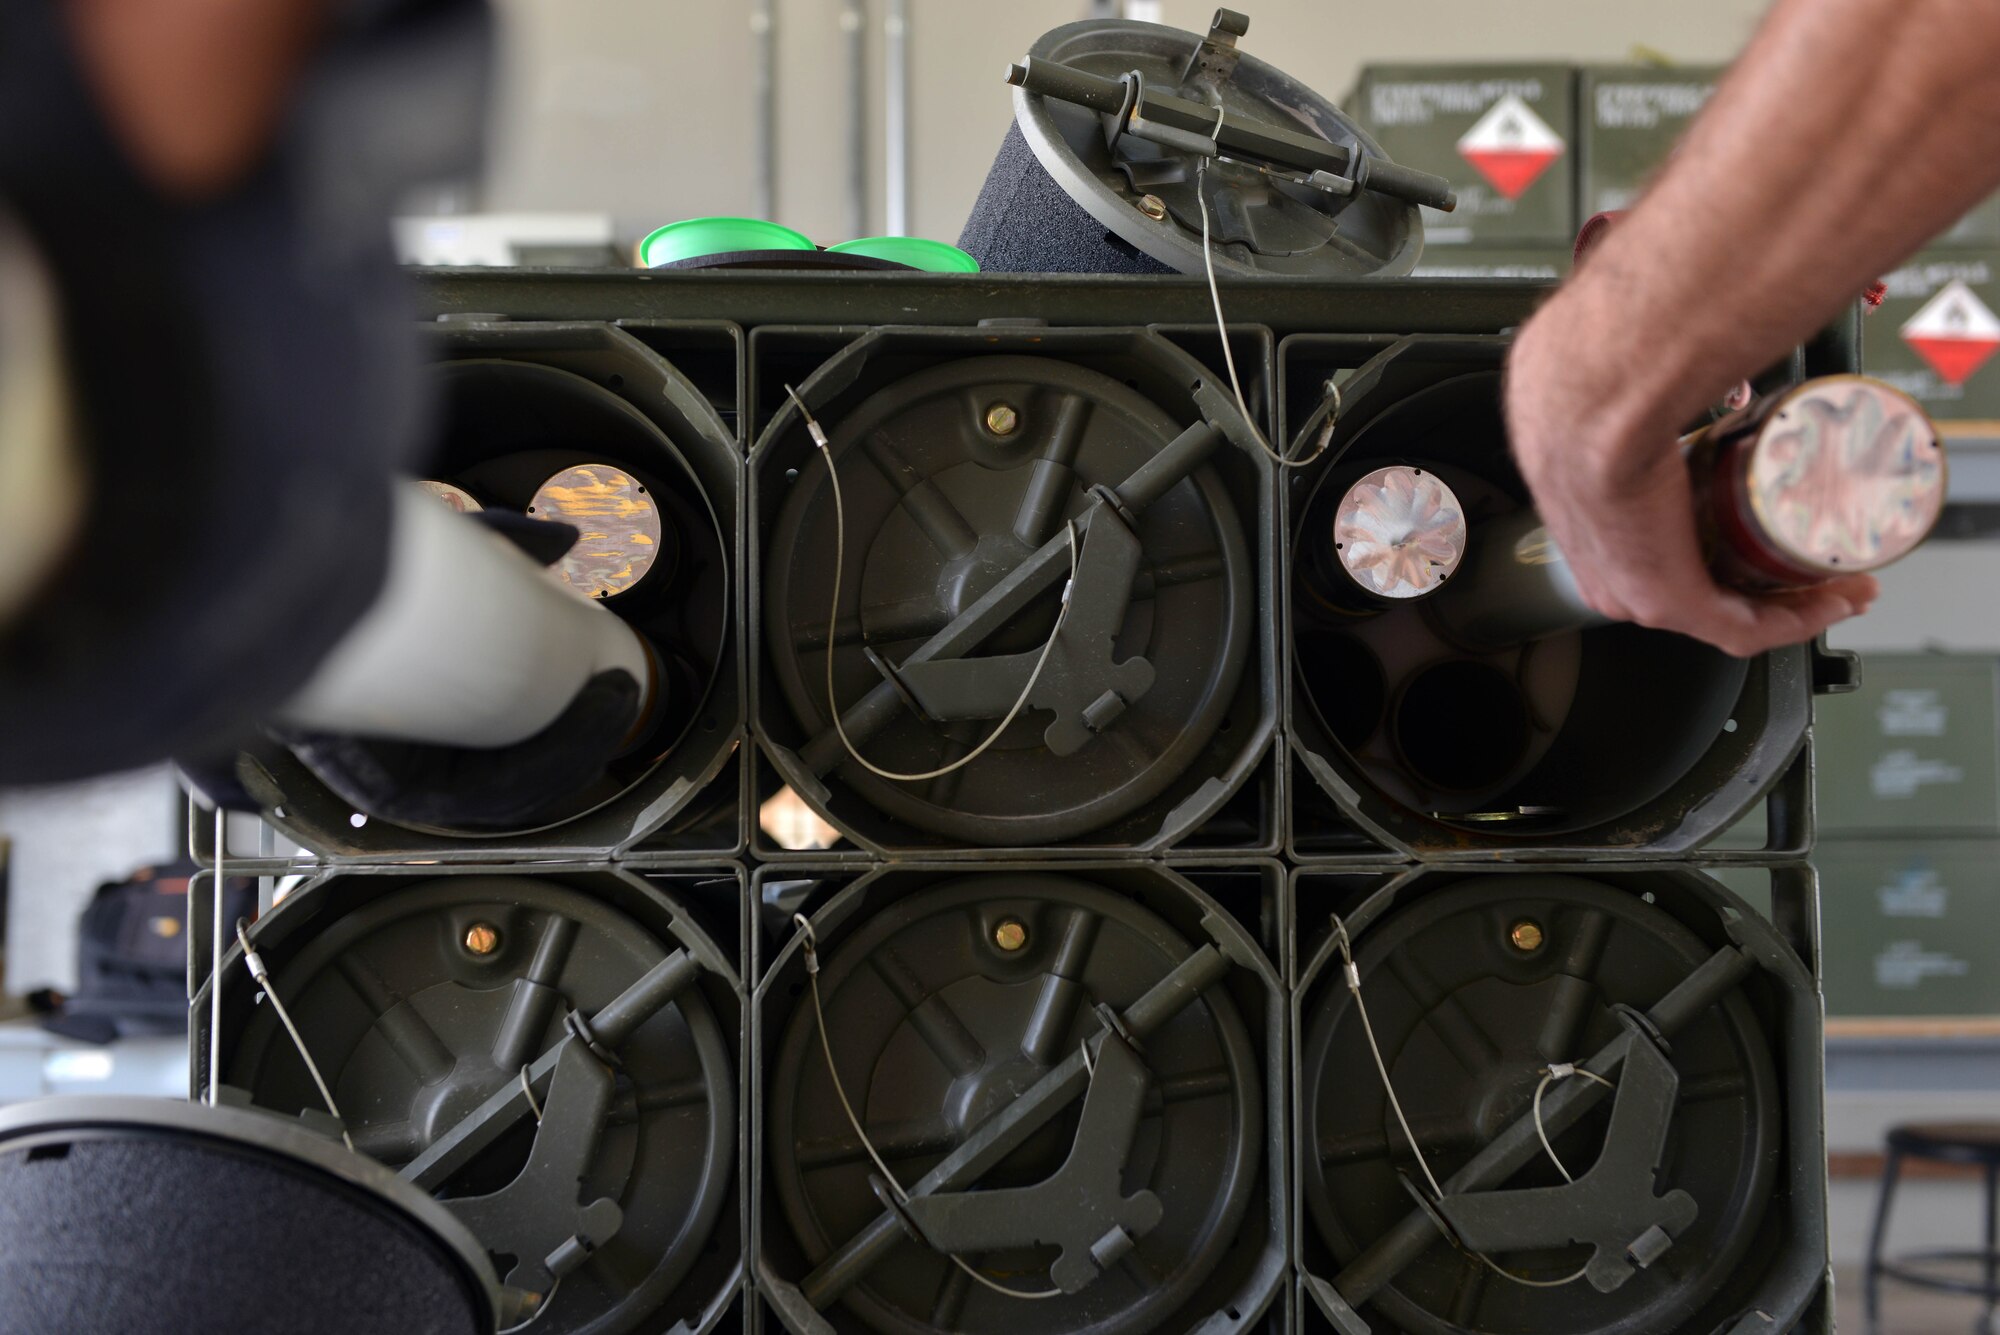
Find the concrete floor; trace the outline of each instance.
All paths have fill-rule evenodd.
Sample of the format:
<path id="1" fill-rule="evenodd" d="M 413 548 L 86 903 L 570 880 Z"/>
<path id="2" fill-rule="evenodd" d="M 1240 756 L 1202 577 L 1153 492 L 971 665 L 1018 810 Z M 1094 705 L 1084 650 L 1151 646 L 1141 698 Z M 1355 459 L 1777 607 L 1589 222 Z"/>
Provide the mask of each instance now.
<path id="1" fill-rule="evenodd" d="M 1983 1322 L 1979 1300 L 1938 1293 L 1886 1282 L 1882 1294 L 1882 1323 L 1878 1332 L 1869 1332 L 1862 1319 L 1860 1273 L 1857 1267 L 1841 1266 L 1836 1267 L 1836 1318 L 1839 1335 L 2000 1335 L 2000 1323 L 1989 1328 Z"/>

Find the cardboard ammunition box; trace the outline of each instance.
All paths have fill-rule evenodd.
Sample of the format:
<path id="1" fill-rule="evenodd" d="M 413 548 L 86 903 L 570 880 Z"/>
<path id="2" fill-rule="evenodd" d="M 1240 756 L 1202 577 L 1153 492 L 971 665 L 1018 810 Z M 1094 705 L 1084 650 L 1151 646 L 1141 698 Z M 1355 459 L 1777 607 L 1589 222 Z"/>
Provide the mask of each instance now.
<path id="1" fill-rule="evenodd" d="M 1759 867 L 1736 866 L 1706 867 L 1703 874 L 1708 875 L 1745 900 L 1754 911 L 1768 919 L 1773 911 L 1772 877 L 1766 869 Z M 1737 844 L 1729 842 L 1733 831 L 1715 846 L 1734 848 Z M 1762 847 L 1761 824 L 1758 841 L 1748 847 Z"/>
<path id="2" fill-rule="evenodd" d="M 1430 246 L 1413 269 L 1411 277 L 1438 279 L 1533 279 L 1554 280 L 1565 276 L 1571 267 L 1573 248 L 1569 246 L 1499 248 L 1482 246 Z"/>
<path id="3" fill-rule="evenodd" d="M 1889 291 L 1883 305 L 1864 318 L 1864 367 L 1867 372 L 1909 393 L 1940 419 L 1958 422 L 2000 420 L 2000 332 L 2000 250 L 1932 248 L 1883 278 Z"/>
<path id="4" fill-rule="evenodd" d="M 1629 209 L 1711 97 L 1724 71 L 1722 67 L 1660 67 L 1618 66 L 1585 69 L 1579 77 L 1579 115 L 1582 129 L 1579 150 L 1579 222 L 1603 211 Z"/>
<path id="5" fill-rule="evenodd" d="M 1571 67 L 1542 64 L 1511 65 L 1380 65 L 1366 67 L 1346 106 L 1395 161 L 1448 178 L 1457 194 L 1458 210 L 1449 214 L 1424 209 L 1427 245 L 1467 245 L 1502 246 L 1568 244 L 1578 226 L 1574 197 L 1576 154 L 1575 73 Z"/>
<path id="6" fill-rule="evenodd" d="M 1716 90 L 1727 66 L 1623 66 L 1585 67 L 1578 75 L 1578 226 L 1597 213 L 1630 208 Z M 1987 198 L 1931 243 L 1936 246 L 2000 248 L 2000 193 Z"/>
<path id="7" fill-rule="evenodd" d="M 1978 1017 L 2000 1013 L 2000 846 L 1990 841 L 1936 839 L 1921 841 L 1822 840 L 1814 857 L 1820 871 L 1823 975 L 1828 1014 L 1846 1017 Z"/>
<path id="8" fill-rule="evenodd" d="M 2000 736 L 1996 732 L 1996 690 L 2000 690 L 2000 661 L 1984 656 L 1871 654 L 1867 656 L 1861 689 L 1820 702 L 1815 725 L 1818 816 L 1820 829 L 1828 835 L 1896 834 L 1989 835 L 2000 833 Z"/>

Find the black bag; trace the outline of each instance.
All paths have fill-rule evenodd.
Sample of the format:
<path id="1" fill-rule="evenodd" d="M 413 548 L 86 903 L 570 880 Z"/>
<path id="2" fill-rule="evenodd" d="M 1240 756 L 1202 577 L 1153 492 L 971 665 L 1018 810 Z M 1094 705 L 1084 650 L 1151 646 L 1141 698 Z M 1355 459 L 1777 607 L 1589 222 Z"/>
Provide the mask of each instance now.
<path id="1" fill-rule="evenodd" d="M 125 881 L 101 885 L 80 918 L 78 986 L 57 1011 L 44 1018 L 44 1027 L 63 1036 L 103 1044 L 119 1037 L 183 1032 L 187 1022 L 187 894 L 195 864 L 185 860 L 169 866 L 142 868 Z M 256 912 L 256 888 L 252 878 L 228 878 L 225 884 L 224 923 L 231 924 Z"/>

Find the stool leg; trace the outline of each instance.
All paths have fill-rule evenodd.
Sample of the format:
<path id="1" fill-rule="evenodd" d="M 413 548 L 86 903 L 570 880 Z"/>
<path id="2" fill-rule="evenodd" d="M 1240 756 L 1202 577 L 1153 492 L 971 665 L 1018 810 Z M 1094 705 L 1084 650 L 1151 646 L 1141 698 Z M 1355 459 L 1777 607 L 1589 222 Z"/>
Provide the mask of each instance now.
<path id="1" fill-rule="evenodd" d="M 1985 1181 L 1984 1277 L 1986 1306 L 1985 1325 L 1987 1332 L 1994 1332 L 1996 1310 L 2000 1308 L 2000 1163 L 1991 1163 L 1986 1166 Z"/>
<path id="2" fill-rule="evenodd" d="M 1886 1154 L 1880 1192 L 1870 1237 L 1869 1249 L 1863 1275 L 1864 1313 L 1867 1331 L 1872 1335 L 1879 1330 L 1879 1283 L 1883 1249 L 1892 1200 L 1898 1182 L 1901 1155 L 1893 1149 Z"/>

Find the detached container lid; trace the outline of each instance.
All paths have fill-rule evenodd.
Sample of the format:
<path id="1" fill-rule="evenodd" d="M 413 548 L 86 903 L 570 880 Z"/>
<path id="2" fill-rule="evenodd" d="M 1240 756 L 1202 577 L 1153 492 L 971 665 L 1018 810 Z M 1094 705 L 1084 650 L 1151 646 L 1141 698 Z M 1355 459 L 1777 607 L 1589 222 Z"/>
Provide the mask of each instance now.
<path id="1" fill-rule="evenodd" d="M 299 1335 L 331 1335 L 362 1330 L 478 1335 L 508 1324 L 489 1254 L 452 1212 L 383 1166 L 282 1116 L 164 1099 L 89 1095 L 30 1101 L 0 1110 L 0 1291 L 7 1293 L 6 1331 L 212 1331 L 278 1328 Z"/>
<path id="2" fill-rule="evenodd" d="M 1445 184 L 1401 168 L 1342 110 L 1298 80 L 1236 48 L 1250 20 L 1224 9 L 1207 37 L 1169 27 L 1125 20 L 1092 20 L 1061 26 L 1042 36 L 1011 76 L 1017 125 L 1042 167 L 1087 214 L 1138 251 L 1184 274 L 1204 272 L 1201 197 L 1207 198 L 1215 268 L 1220 275 L 1337 278 L 1406 275 L 1421 254 L 1423 230 L 1413 199 Z M 1290 134 L 1325 141 L 1330 156 L 1348 161 L 1354 179 L 1344 193 L 1306 182 L 1301 171 L 1264 170 L 1245 150 L 1225 142 L 1199 181 L 1196 168 L 1205 155 L 1194 142 L 1215 135 L 1217 125 L 1175 134 L 1135 127 L 1153 93 L 1224 114 L 1237 129 L 1224 139 Z M 1106 80 L 1125 80 L 1125 104 L 1113 112 L 1031 90 L 1040 85 L 1104 101 Z"/>
<path id="3" fill-rule="evenodd" d="M 932 273 L 979 273 L 980 265 L 974 257 L 957 247 L 927 238 L 884 236 L 852 240 L 828 247 L 829 253 L 861 256 L 885 261 Z"/>
<path id="4" fill-rule="evenodd" d="M 816 251 L 813 240 L 784 225 L 758 219 L 719 216 L 682 220 L 657 228 L 643 239 L 637 252 L 643 265 L 652 268 L 719 254 L 756 251 Z"/>

